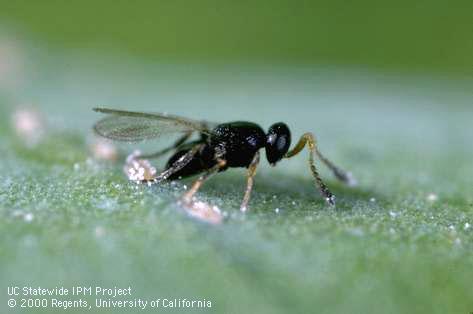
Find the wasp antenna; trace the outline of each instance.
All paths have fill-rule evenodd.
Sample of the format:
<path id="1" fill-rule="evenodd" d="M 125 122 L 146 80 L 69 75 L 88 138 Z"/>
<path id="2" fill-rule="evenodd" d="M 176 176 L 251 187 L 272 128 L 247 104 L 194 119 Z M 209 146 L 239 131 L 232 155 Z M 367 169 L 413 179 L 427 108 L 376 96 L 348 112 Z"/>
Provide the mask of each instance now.
<path id="1" fill-rule="evenodd" d="M 107 108 L 103 107 L 94 107 L 92 110 L 96 112 L 103 113 L 107 113 L 109 110 Z"/>
<path id="2" fill-rule="evenodd" d="M 335 197 L 328 188 L 323 181 L 320 176 L 315 163 L 315 157 L 317 153 L 317 144 L 314 135 L 311 133 L 306 133 L 301 137 L 299 141 L 293 149 L 286 154 L 286 158 L 290 158 L 296 155 L 302 151 L 307 144 L 309 151 L 309 164 L 311 172 L 320 191 L 322 195 L 325 199 L 328 204 L 334 206 L 335 204 Z"/>
<path id="3" fill-rule="evenodd" d="M 335 197 L 336 196 L 332 195 L 328 197 L 326 197 L 326 201 L 329 205 L 334 206 L 336 205 L 335 198 Z"/>

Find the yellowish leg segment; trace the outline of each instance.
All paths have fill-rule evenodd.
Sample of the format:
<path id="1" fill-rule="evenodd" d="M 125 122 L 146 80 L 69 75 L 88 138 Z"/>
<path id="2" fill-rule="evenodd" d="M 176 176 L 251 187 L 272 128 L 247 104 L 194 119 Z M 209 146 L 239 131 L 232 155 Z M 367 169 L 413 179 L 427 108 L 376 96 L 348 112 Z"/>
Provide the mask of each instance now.
<path id="1" fill-rule="evenodd" d="M 260 154 L 261 153 L 257 152 L 252 162 L 248 168 L 247 179 L 247 185 L 243 200 L 240 209 L 242 212 L 246 212 L 248 209 L 248 204 L 250 200 L 251 194 L 253 188 L 254 182 L 254 178 L 256 174 L 258 165 L 260 160 Z"/>
<path id="2" fill-rule="evenodd" d="M 217 164 L 210 169 L 198 178 L 189 191 L 188 191 L 183 195 L 182 200 L 183 202 L 188 204 L 192 202 L 193 197 L 197 192 L 206 180 L 207 180 L 212 176 L 217 173 L 218 173 L 218 171 L 226 166 L 226 161 L 221 159 L 217 159 Z"/>

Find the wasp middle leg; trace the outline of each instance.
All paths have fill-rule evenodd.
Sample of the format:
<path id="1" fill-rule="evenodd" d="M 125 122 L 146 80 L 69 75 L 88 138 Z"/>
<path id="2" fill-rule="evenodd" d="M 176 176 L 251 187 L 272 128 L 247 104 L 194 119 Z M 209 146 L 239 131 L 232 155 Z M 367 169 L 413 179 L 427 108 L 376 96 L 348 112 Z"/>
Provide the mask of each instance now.
<path id="1" fill-rule="evenodd" d="M 254 183 L 254 179 L 260 159 L 260 154 L 258 151 L 253 159 L 253 160 L 248 168 L 247 181 L 247 185 L 243 200 L 240 209 L 242 212 L 246 212 L 248 209 L 248 204 L 250 200 L 251 194 L 253 187 Z"/>

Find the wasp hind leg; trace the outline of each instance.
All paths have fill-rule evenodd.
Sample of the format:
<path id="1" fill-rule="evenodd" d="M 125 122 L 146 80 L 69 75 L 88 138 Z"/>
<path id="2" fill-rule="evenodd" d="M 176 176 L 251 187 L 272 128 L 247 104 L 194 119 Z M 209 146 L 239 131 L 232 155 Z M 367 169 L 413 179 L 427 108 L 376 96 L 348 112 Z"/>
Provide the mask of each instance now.
<path id="1" fill-rule="evenodd" d="M 188 204 L 192 202 L 194 196 L 203 184 L 211 177 L 217 173 L 223 168 L 226 166 L 226 161 L 222 159 L 217 159 L 217 164 L 208 170 L 197 179 L 192 186 L 189 191 L 188 191 L 183 195 L 181 199 L 182 201 L 183 202 Z"/>
<path id="2" fill-rule="evenodd" d="M 182 197 L 180 203 L 181 206 L 189 216 L 211 224 L 220 224 L 223 220 L 223 216 L 220 211 L 216 206 L 212 206 L 206 203 L 195 200 L 194 196 L 198 191 L 203 184 L 211 177 L 217 173 L 226 166 L 226 161 L 221 159 L 217 159 L 217 164 L 208 170 L 197 179 L 190 189 Z"/>
<path id="3" fill-rule="evenodd" d="M 156 169 L 152 167 L 148 159 L 156 158 L 160 157 L 173 150 L 178 149 L 183 146 L 193 133 L 188 132 L 183 136 L 172 146 L 153 154 L 143 155 L 138 151 L 133 152 L 132 154 L 128 156 L 124 167 L 125 174 L 128 176 L 130 180 L 143 183 L 150 185 L 169 179 L 170 176 L 183 168 L 194 158 L 201 146 L 197 144 L 178 160 L 176 160 L 174 164 L 168 166 L 166 170 L 157 176 L 156 175 Z"/>
<path id="4" fill-rule="evenodd" d="M 154 182 L 158 183 L 164 181 L 168 179 L 174 174 L 178 172 L 188 165 L 195 157 L 199 152 L 202 149 L 203 145 L 201 144 L 202 145 L 197 145 L 193 147 L 193 148 L 183 155 L 178 159 L 169 167 L 155 178 Z"/>

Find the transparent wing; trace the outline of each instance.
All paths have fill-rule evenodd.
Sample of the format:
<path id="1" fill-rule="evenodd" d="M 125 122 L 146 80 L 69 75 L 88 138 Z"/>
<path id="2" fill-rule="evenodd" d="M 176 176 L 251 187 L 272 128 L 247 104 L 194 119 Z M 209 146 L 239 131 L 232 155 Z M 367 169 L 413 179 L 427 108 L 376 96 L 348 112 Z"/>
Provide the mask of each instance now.
<path id="1" fill-rule="evenodd" d="M 106 138 L 118 141 L 135 142 L 167 136 L 177 133 L 183 133 L 198 132 L 206 134 L 210 134 L 210 129 L 212 124 L 207 124 L 206 122 L 196 121 L 180 117 L 155 113 L 149 113 L 135 112 L 111 109 L 103 108 L 94 108 L 94 111 L 107 114 L 108 116 L 99 121 L 94 125 L 94 129 L 97 134 Z"/>

